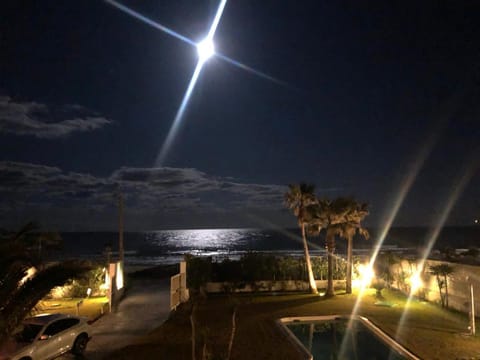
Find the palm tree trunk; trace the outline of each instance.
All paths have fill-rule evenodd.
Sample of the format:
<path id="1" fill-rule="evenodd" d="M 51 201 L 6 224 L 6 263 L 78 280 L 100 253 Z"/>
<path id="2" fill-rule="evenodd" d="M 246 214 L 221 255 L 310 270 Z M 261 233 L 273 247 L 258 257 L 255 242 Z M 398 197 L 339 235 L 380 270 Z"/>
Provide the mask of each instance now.
<path id="1" fill-rule="evenodd" d="M 448 299 L 448 283 L 447 279 L 448 280 L 446 275 L 444 275 L 445 287 L 445 300 L 446 308 L 450 307 L 449 306 Z"/>
<path id="2" fill-rule="evenodd" d="M 327 287 L 326 296 L 334 296 L 333 277 L 333 263 L 334 241 L 334 234 L 329 234 L 328 229 L 327 231 L 327 239 L 326 243 L 327 247 L 327 254 L 328 270 L 328 274 Z"/>
<path id="3" fill-rule="evenodd" d="M 304 249 L 305 258 L 306 262 L 308 275 L 309 279 L 309 284 L 311 293 L 316 294 L 318 294 L 318 292 L 315 280 L 313 273 L 310 257 L 308 247 L 305 230 L 305 225 L 303 224 L 301 225 L 302 233 L 302 237 Z"/>
<path id="4" fill-rule="evenodd" d="M 232 329 L 228 347 L 227 360 L 229 360 L 231 356 L 232 348 L 236 330 L 236 308 L 233 309 L 232 320 Z"/>
<path id="5" fill-rule="evenodd" d="M 439 291 L 439 294 L 442 308 L 445 307 L 445 302 L 443 292 L 443 287 L 441 279 L 439 274 L 435 274 Z"/>
<path id="6" fill-rule="evenodd" d="M 311 354 L 312 350 L 313 342 L 314 329 L 314 325 L 312 322 L 309 327 L 309 331 L 308 346 L 308 350 Z"/>
<path id="7" fill-rule="evenodd" d="M 338 359 L 339 352 L 340 350 L 337 338 L 337 328 L 336 323 L 337 322 L 333 321 L 330 326 L 331 326 L 332 342 L 332 348 L 331 355 L 333 359 Z"/>
<path id="8" fill-rule="evenodd" d="M 190 314 L 191 329 L 192 351 L 192 360 L 195 360 L 196 358 L 195 349 L 196 351 L 196 336 L 194 316 L 195 311 L 196 307 L 196 303 L 194 303 L 192 309 L 191 316 Z"/>
<path id="9" fill-rule="evenodd" d="M 202 360 L 206 360 L 207 358 L 207 344 L 206 342 L 207 340 L 205 335 L 204 342 L 202 353 Z"/>
<path id="10" fill-rule="evenodd" d="M 352 255 L 353 251 L 353 237 L 349 236 L 347 239 L 348 243 L 347 248 L 347 259 L 346 280 L 346 293 L 351 295 L 352 291 L 352 275 L 353 259 Z"/>

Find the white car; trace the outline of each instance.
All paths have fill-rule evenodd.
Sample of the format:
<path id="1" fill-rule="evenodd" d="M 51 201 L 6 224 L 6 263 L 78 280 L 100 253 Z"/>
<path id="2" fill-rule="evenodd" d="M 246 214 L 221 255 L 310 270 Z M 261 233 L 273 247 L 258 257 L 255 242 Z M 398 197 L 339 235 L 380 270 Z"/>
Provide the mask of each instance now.
<path id="1" fill-rule="evenodd" d="M 90 327 L 85 318 L 62 314 L 46 314 L 29 318 L 24 320 L 22 330 L 14 335 L 0 350 L 0 360 L 45 360 L 54 358 L 69 351 L 77 355 L 83 355 L 90 337 Z"/>

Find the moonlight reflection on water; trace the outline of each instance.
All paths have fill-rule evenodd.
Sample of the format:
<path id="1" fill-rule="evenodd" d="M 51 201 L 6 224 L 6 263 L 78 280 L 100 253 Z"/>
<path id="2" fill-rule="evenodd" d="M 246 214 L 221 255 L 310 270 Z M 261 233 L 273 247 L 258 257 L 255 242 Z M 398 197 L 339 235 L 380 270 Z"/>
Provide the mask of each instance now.
<path id="1" fill-rule="evenodd" d="M 194 230 L 174 230 L 155 232 L 159 237 L 151 242 L 164 245 L 165 241 L 169 246 L 177 248 L 196 249 L 228 249 L 234 247 L 240 246 L 242 247 L 248 244 L 248 241 L 252 234 L 252 231 L 247 229 L 198 229 Z"/>

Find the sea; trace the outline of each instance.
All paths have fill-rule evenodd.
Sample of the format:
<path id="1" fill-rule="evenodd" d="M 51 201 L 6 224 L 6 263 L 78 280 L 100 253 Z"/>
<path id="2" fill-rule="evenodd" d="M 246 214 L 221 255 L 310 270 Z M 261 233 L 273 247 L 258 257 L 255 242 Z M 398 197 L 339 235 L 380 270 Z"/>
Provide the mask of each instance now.
<path id="1" fill-rule="evenodd" d="M 278 255 L 303 256 L 303 247 L 299 228 L 294 229 L 199 229 L 165 230 L 124 233 L 125 263 L 126 267 L 145 267 L 177 263 L 183 259 L 185 254 L 200 256 L 209 256 L 217 260 L 238 258 L 249 252 L 260 252 Z M 379 240 L 382 236 L 382 229 L 376 228 L 369 229 L 371 239 L 367 240 L 358 236 L 354 240 L 354 254 L 370 254 L 375 248 L 380 247 L 380 251 L 392 251 L 411 254 L 422 251 L 431 239 L 432 229 L 419 227 L 393 227 L 387 233 L 382 244 L 379 247 Z M 107 257 L 107 249 L 110 249 L 112 258 L 117 257 L 119 235 L 115 232 L 62 232 L 63 248 L 54 257 L 69 258 L 77 258 L 104 261 Z M 470 227 L 444 227 L 438 235 L 432 247 L 433 252 L 439 252 L 446 248 L 459 249 L 480 248 L 480 225 Z M 312 256 L 320 256 L 325 254 L 325 239 L 321 237 L 309 237 L 309 249 Z M 336 239 L 336 250 L 337 254 L 344 254 L 346 249 L 346 240 Z"/>

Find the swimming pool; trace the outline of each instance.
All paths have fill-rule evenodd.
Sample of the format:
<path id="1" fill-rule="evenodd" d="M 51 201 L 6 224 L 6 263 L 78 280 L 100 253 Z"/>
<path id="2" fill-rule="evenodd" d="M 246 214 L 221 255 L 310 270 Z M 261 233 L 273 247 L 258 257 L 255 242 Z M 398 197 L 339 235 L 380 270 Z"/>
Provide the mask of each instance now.
<path id="1" fill-rule="evenodd" d="M 314 316 L 312 317 L 292 317 L 279 319 L 280 324 L 307 359 L 322 360 L 336 359 L 340 360 L 353 359 L 397 360 L 404 359 L 420 359 L 390 337 L 366 318 L 359 316 L 352 317 L 348 316 Z"/>

